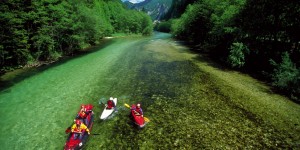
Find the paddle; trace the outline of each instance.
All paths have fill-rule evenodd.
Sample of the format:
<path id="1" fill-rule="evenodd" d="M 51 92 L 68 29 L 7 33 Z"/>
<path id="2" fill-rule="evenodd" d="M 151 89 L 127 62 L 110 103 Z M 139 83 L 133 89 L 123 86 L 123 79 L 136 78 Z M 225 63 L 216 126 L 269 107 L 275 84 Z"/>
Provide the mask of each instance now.
<path id="1" fill-rule="evenodd" d="M 99 104 L 100 105 L 105 105 L 100 99 Z"/>
<path id="2" fill-rule="evenodd" d="M 65 131 L 66 135 L 67 134 L 71 132 L 71 127 L 72 126 L 68 127 Z"/>
<path id="3" fill-rule="evenodd" d="M 143 117 L 145 121 L 146 122 L 150 122 L 150 119 L 146 118 L 148 117 Z M 130 105 L 129 106 L 126 102 L 124 105 L 128 108 L 131 108 Z"/>

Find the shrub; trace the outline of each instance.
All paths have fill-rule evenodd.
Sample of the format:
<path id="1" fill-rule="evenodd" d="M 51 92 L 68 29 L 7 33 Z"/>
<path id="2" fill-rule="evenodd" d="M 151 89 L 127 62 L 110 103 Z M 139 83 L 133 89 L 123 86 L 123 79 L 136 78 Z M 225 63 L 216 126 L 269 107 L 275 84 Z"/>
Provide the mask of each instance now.
<path id="1" fill-rule="evenodd" d="M 157 24 L 155 28 L 155 30 L 162 32 L 166 32 L 167 33 L 171 32 L 171 30 L 172 20 L 167 20 L 169 21 L 162 21 L 162 22 Z"/>
<path id="2" fill-rule="evenodd" d="M 228 57 L 228 63 L 232 66 L 230 67 L 236 68 L 234 67 L 240 68 L 244 66 L 245 62 L 245 54 L 249 54 L 249 50 L 247 46 L 242 43 L 236 42 L 234 44 L 233 42 L 230 48 L 229 47 L 230 53 Z"/>
<path id="3" fill-rule="evenodd" d="M 274 71 L 272 74 L 273 85 L 283 91 L 287 92 L 293 99 L 298 99 L 299 101 L 300 95 L 300 83 L 299 85 L 300 79 L 300 70 L 299 68 L 297 69 L 296 65 L 293 63 L 289 56 L 288 52 L 284 52 L 282 56 L 282 62 L 278 64 L 274 61 L 272 60 L 270 60 L 271 64 L 275 67 Z"/>

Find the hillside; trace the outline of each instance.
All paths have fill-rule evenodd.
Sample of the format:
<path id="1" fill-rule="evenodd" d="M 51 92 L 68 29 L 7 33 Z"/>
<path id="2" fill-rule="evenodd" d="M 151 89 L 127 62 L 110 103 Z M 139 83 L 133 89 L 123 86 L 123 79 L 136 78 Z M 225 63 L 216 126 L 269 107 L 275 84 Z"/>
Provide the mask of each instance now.
<path id="1" fill-rule="evenodd" d="M 124 3 L 128 8 L 133 9 L 134 9 L 147 12 L 147 14 L 151 16 L 152 20 L 160 20 L 163 15 L 167 13 L 170 8 L 172 4 L 172 0 L 146 0 L 143 2 L 134 4 L 128 1 L 124 2 Z"/>

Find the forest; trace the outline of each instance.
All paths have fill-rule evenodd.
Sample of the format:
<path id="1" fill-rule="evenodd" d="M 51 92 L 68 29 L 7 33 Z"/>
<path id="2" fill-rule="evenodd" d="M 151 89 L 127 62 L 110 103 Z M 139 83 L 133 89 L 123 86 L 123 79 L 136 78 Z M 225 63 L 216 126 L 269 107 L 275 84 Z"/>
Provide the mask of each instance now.
<path id="1" fill-rule="evenodd" d="M 300 3 L 293 0 L 267 0 L 263 1 L 245 0 L 196 0 L 181 0 L 173 2 L 171 7 L 160 23 L 155 26 L 155 30 L 172 33 L 173 37 L 185 41 L 197 51 L 208 54 L 216 60 L 234 69 L 248 73 L 271 84 L 276 92 L 281 92 L 300 103 L 300 38 L 297 34 L 300 26 Z M 38 1 L 26 0 L 9 0 L 1 2 L 0 8 L 0 67 L 0 74 L 26 66 L 35 66 L 42 62 L 53 62 L 64 56 L 73 55 L 77 52 L 88 47 L 98 44 L 103 37 L 118 33 L 150 35 L 153 29 L 151 18 L 143 11 L 130 10 L 119 0 L 42 0 Z"/>
<path id="2" fill-rule="evenodd" d="M 153 28 L 151 19 L 146 13 L 127 9 L 120 0 L 59 0 L 41 0 L 37 1 L 27 0 L 8 0 L 1 2 L 0 8 L 0 24 L 1 28 L 0 33 L 0 74 L 10 71 L 16 68 L 20 68 L 26 66 L 33 66 L 42 62 L 53 62 L 64 56 L 74 55 L 78 51 L 91 46 L 98 44 L 103 37 L 118 33 L 134 34 L 151 35 Z"/>
<path id="3" fill-rule="evenodd" d="M 166 32 L 171 32 L 175 38 L 186 41 L 196 50 L 209 55 L 216 60 L 234 69 L 251 74 L 255 77 L 268 82 L 274 87 L 274 91 L 285 94 L 297 102 L 300 102 L 300 36 L 297 35 L 300 25 L 300 5 L 299 1 L 287 0 L 266 0 L 262 1 L 248 0 L 224 0 L 220 2 L 219 0 L 183 0 L 179 1 L 174 1 L 170 10 L 160 24 L 156 25 L 155 29 Z"/>

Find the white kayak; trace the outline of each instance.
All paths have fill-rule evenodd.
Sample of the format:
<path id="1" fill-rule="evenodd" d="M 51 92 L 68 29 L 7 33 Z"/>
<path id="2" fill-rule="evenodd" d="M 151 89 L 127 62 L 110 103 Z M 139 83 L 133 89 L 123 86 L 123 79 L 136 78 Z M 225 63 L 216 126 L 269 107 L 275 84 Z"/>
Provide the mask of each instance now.
<path id="1" fill-rule="evenodd" d="M 107 106 L 105 107 L 100 117 L 100 119 L 105 119 L 109 116 L 116 110 L 117 102 L 117 98 L 114 98 L 113 100 L 115 104 L 115 107 L 112 109 L 107 109 Z"/>

